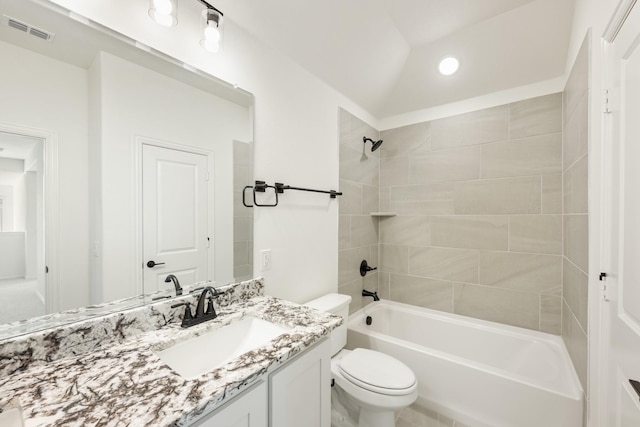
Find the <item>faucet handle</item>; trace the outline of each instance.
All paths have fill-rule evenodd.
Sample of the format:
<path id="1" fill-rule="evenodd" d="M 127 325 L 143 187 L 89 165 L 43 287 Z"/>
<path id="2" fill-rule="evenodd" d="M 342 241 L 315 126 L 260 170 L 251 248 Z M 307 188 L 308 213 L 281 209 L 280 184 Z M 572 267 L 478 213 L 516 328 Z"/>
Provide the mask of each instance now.
<path id="1" fill-rule="evenodd" d="M 215 309 L 213 303 L 214 298 L 218 298 L 217 297 L 209 296 L 208 301 L 207 308 L 205 314 L 208 314 L 215 313 Z"/>
<path id="2" fill-rule="evenodd" d="M 187 301 L 172 305 L 171 308 L 176 308 L 181 306 L 185 306 L 185 312 L 183 318 L 183 323 L 185 319 L 186 320 L 190 320 L 193 319 L 193 315 L 191 309 L 191 303 Z"/>

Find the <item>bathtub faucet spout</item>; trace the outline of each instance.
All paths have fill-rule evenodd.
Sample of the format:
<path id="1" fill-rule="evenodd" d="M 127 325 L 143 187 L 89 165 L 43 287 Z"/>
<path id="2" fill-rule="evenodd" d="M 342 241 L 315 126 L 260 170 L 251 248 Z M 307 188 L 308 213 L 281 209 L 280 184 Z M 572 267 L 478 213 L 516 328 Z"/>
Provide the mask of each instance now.
<path id="1" fill-rule="evenodd" d="M 365 297 L 373 297 L 374 301 L 380 301 L 380 299 L 377 294 L 377 292 L 373 292 L 365 290 L 362 290 L 362 296 Z"/>

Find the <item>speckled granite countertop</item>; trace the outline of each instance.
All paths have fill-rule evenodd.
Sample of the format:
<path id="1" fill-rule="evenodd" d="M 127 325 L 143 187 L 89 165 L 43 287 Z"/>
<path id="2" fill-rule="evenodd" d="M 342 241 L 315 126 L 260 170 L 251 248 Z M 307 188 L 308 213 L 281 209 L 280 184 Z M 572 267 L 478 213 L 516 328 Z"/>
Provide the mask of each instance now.
<path id="1" fill-rule="evenodd" d="M 184 330 L 176 323 L 132 337 L 108 347 L 76 356 L 70 356 L 46 364 L 30 366 L 25 370 L 0 379 L 0 409 L 17 397 L 23 409 L 26 427 L 45 426 L 185 426 L 202 414 L 212 410 L 253 383 L 258 378 L 282 365 L 285 361 L 319 341 L 341 323 L 342 319 L 275 298 L 260 296 L 219 309 L 218 318 Z M 291 329 L 264 346 L 238 357 L 195 380 L 185 380 L 160 360 L 154 353 L 186 339 L 194 337 L 239 320 L 247 316 L 261 318 Z"/>

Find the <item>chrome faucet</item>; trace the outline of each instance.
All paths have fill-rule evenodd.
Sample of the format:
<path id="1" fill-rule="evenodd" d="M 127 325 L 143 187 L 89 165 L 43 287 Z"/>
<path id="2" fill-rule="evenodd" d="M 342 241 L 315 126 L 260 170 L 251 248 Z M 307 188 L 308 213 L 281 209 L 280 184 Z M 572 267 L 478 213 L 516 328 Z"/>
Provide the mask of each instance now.
<path id="1" fill-rule="evenodd" d="M 175 275 L 171 274 L 170 274 L 164 279 L 165 283 L 173 282 L 175 289 L 176 293 L 176 297 L 182 295 L 182 288 L 179 283 L 178 279 Z"/>
<path id="2" fill-rule="evenodd" d="M 183 302 L 173 305 L 172 304 L 172 309 L 183 305 L 185 306 L 185 311 L 181 325 L 184 328 L 190 327 L 218 317 L 213 304 L 214 299 L 218 298 L 220 294 L 212 286 L 205 286 L 203 289 L 198 299 L 195 314 L 192 313 L 191 308 L 191 303 L 187 302 Z M 205 300 L 207 300 L 207 307 L 205 311 Z"/>

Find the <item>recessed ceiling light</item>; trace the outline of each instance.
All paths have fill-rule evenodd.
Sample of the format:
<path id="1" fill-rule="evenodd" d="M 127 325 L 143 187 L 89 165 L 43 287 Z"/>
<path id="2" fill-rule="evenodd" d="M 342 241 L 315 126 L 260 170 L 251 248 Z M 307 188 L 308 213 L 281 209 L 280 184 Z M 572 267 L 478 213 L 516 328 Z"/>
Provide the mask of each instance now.
<path id="1" fill-rule="evenodd" d="M 456 58 L 452 57 L 445 57 L 439 64 L 439 72 L 443 75 L 448 76 L 454 74 L 458 70 L 459 66 L 459 62 Z"/>

